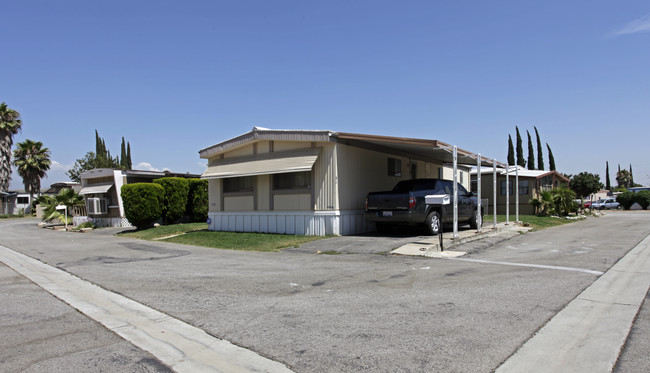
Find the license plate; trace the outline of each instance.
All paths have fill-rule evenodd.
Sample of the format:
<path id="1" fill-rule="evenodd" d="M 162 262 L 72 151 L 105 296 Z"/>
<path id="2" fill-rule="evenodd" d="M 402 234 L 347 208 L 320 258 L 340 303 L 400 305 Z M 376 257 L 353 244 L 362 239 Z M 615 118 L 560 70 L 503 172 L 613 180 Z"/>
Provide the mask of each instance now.
<path id="1" fill-rule="evenodd" d="M 383 211 L 382 214 L 382 216 L 389 217 L 393 216 L 392 215 L 392 211 Z"/>

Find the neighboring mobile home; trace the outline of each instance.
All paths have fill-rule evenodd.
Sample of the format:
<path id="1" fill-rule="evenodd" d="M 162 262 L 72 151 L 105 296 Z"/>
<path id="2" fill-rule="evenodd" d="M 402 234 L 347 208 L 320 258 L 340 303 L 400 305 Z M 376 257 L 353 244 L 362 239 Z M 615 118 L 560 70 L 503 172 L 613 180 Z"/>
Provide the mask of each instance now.
<path id="1" fill-rule="evenodd" d="M 313 130 L 274 130 L 255 127 L 252 131 L 201 150 L 200 157 L 208 160 L 208 167 L 201 177 L 209 181 L 209 230 L 264 232 L 315 235 L 347 235 L 369 231 L 375 228 L 364 221 L 363 214 L 366 194 L 373 191 L 390 190 L 398 181 L 413 178 L 435 178 L 452 179 L 452 147 L 437 140 L 416 139 Z M 476 165 L 476 159 L 472 153 L 458 149 L 459 164 Z M 469 166 L 461 166 L 459 170 L 458 182 L 469 188 Z"/>
<path id="2" fill-rule="evenodd" d="M 534 198 L 538 198 L 541 192 L 555 188 L 563 184 L 569 184 L 569 179 L 556 171 L 533 170 L 529 170 L 519 166 L 518 173 L 519 184 L 517 189 L 516 171 L 513 165 L 508 173 L 508 187 L 506 187 L 506 170 L 503 168 L 497 168 L 497 214 L 505 214 L 506 198 L 506 190 L 509 195 L 510 214 L 516 214 L 516 197 L 515 192 L 519 194 L 519 213 L 523 215 L 531 215 L 535 213 L 535 208 L 529 201 Z M 481 186 L 483 198 L 488 199 L 489 210 L 491 214 L 493 210 L 493 167 L 481 168 Z M 472 191 L 476 193 L 477 187 L 477 169 L 471 170 L 472 186 Z"/>
<path id="3" fill-rule="evenodd" d="M 200 175 L 187 173 L 183 174 L 169 172 L 133 170 L 103 169 L 94 169 L 80 173 L 81 185 L 80 195 L 84 196 L 85 202 L 85 211 L 75 212 L 74 221 L 75 226 L 91 218 L 97 226 L 129 227 L 131 223 L 126 219 L 121 194 L 121 185 L 145 182 L 152 182 L 156 179 L 166 177 L 200 178 Z"/>

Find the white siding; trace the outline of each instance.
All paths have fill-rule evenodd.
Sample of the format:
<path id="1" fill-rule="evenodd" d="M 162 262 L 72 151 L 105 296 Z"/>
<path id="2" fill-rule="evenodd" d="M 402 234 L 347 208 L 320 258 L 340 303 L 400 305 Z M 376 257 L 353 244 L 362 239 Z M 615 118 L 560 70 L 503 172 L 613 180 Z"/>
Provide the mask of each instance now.
<path id="1" fill-rule="evenodd" d="M 232 150 L 225 153 L 223 153 L 224 158 L 229 158 L 241 156 L 252 155 L 254 154 L 254 146 L 253 144 L 249 144 Z"/>
<path id="2" fill-rule="evenodd" d="M 312 170 L 313 174 L 314 185 L 312 186 L 315 198 L 315 210 L 319 211 L 334 210 L 338 209 L 339 205 L 337 189 L 337 181 L 338 183 L 336 162 L 335 158 L 337 145 L 333 143 L 318 143 L 317 146 L 321 147 L 321 152 Z"/>
<path id="3" fill-rule="evenodd" d="M 222 184 L 221 179 L 210 179 L 208 181 L 209 203 L 209 211 L 221 211 L 221 186 Z"/>

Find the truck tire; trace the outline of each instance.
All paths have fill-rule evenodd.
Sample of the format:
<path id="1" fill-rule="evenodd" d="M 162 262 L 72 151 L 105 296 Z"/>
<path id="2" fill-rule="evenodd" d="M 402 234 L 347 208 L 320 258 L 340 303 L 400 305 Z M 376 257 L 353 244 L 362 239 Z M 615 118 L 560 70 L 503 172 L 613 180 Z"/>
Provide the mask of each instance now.
<path id="1" fill-rule="evenodd" d="M 471 229 L 477 229 L 480 225 L 481 227 L 483 222 L 482 220 L 482 216 L 479 212 L 478 210 L 479 209 L 475 210 L 470 221 L 469 220 L 469 225 Z"/>
<path id="2" fill-rule="evenodd" d="M 427 217 L 425 221 L 427 232 L 432 235 L 436 235 L 439 234 L 441 225 L 440 217 L 438 213 L 434 211 L 427 216 Z"/>

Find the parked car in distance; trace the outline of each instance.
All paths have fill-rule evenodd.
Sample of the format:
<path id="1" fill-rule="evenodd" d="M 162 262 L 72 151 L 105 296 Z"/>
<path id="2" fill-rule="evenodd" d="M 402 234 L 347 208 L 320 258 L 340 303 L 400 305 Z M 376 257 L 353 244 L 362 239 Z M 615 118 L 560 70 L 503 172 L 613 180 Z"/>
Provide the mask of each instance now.
<path id="1" fill-rule="evenodd" d="M 610 210 L 611 209 L 620 209 L 620 204 L 613 198 L 608 198 L 606 199 L 600 200 L 592 203 L 591 206 L 592 209 L 600 209 L 598 210 L 606 209 Z"/>
<path id="2" fill-rule="evenodd" d="M 373 192 L 367 194 L 365 212 L 365 221 L 376 223 L 377 230 L 380 231 L 391 225 L 403 224 L 424 225 L 427 229 L 429 234 L 436 235 L 440 232 L 441 223 L 448 224 L 453 222 L 453 182 L 448 180 L 432 179 L 414 179 L 399 181 L 391 191 Z M 478 212 L 477 198 L 458 183 L 458 221 L 462 224 L 469 224 L 471 228 L 477 228 L 482 222 L 482 211 Z M 445 203 L 427 203 L 426 197 L 435 195 L 445 195 L 450 197 Z"/>
<path id="3" fill-rule="evenodd" d="M 594 201 L 588 201 L 584 202 L 584 208 L 590 208 L 593 202 Z"/>

